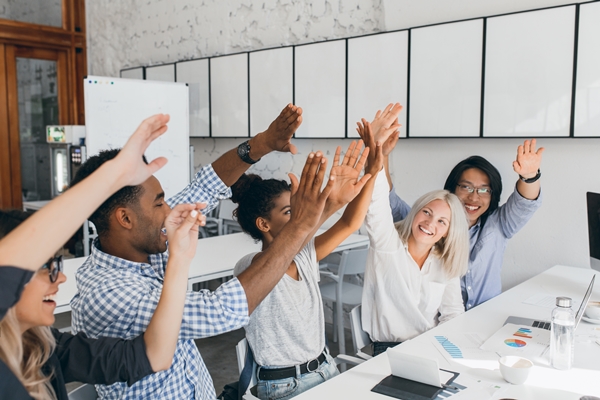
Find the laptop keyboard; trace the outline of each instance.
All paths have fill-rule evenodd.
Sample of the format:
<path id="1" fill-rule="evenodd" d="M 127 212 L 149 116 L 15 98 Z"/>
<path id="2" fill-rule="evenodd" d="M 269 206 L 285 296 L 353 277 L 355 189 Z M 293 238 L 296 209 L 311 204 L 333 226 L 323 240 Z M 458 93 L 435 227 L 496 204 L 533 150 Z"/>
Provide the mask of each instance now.
<path id="1" fill-rule="evenodd" d="M 550 322 L 538 321 L 534 321 L 532 325 L 533 327 L 540 328 L 544 329 L 549 330 L 551 329 L 551 325 Z"/>

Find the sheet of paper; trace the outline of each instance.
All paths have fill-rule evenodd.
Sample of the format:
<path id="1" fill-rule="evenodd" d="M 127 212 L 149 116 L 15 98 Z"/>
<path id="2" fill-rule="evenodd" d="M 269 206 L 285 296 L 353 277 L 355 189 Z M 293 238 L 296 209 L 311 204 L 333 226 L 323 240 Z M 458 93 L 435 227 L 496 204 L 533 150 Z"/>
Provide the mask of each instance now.
<path id="1" fill-rule="evenodd" d="M 484 343 L 484 338 L 479 333 L 473 332 L 468 332 L 464 333 L 455 333 L 442 336 L 438 335 L 433 337 L 432 341 L 435 346 L 448 361 L 459 359 L 492 360 L 498 359 L 496 353 L 484 350 L 479 347 Z"/>
<path id="2" fill-rule="evenodd" d="M 544 308 L 552 309 L 556 307 L 556 297 L 548 295 L 541 293 L 543 294 L 535 294 L 524 300 L 522 303 L 537 306 Z M 572 305 L 572 310 L 577 310 L 579 307 L 580 301 L 576 300 L 573 300 Z"/>
<path id="3" fill-rule="evenodd" d="M 511 324 L 510 323 L 505 325 L 490 337 L 481 347 L 481 349 L 494 352 L 500 356 L 511 355 L 520 356 L 533 359 L 542 355 L 548 348 L 550 341 L 550 331 L 543 329 L 526 326 Z"/>

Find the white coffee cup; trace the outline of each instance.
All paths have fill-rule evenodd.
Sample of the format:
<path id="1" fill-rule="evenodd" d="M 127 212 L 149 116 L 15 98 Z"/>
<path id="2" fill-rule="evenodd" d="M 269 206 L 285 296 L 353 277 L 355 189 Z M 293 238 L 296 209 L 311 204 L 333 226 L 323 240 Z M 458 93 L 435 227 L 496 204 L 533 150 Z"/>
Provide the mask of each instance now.
<path id="1" fill-rule="evenodd" d="M 591 319 L 598 320 L 600 320 L 600 302 L 589 302 L 586 308 L 585 312 L 585 316 Z"/>
<path id="2" fill-rule="evenodd" d="M 523 384 L 527 379 L 533 365 L 531 361 L 525 358 L 516 356 L 504 356 L 499 359 L 500 373 L 507 382 L 517 385 Z"/>

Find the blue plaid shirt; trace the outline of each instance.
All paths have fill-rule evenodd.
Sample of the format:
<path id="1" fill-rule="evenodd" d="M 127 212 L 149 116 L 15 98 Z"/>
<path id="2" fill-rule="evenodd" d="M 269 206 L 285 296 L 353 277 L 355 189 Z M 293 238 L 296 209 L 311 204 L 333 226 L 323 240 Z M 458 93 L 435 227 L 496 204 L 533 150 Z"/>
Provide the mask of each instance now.
<path id="1" fill-rule="evenodd" d="M 161 294 L 169 252 L 151 255 L 148 263 L 139 263 L 126 260 L 104 253 L 99 249 L 97 240 L 92 247 L 92 253 L 76 274 L 78 292 L 71 302 L 73 329 L 75 333 L 81 331 L 92 337 L 106 336 L 110 337 L 133 338 L 145 331 L 156 308 Z M 181 329 L 172 365 L 168 370 L 152 374 L 130 387 L 125 383 L 117 383 L 109 386 L 97 385 L 98 395 L 103 399 L 216 399 L 214 385 L 193 339 L 212 336 L 242 327 L 249 321 L 247 300 L 243 288 L 235 278 L 221 286 L 214 292 L 203 290 L 199 292 L 187 292 L 187 296 Z M 219 199 L 230 197 L 230 191 L 219 178 L 209 164 L 197 174 L 194 182 L 167 202 L 172 206 L 185 202 L 208 202 L 207 211 L 215 207 Z"/>

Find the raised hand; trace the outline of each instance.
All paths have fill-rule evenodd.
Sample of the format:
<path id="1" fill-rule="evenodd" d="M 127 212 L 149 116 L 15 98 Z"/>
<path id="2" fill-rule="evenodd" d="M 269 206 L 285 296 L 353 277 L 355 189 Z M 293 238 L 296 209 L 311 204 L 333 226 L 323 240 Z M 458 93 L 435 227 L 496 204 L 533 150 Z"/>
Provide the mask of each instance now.
<path id="1" fill-rule="evenodd" d="M 206 207 L 206 203 L 198 203 L 196 204 L 179 204 L 170 212 L 165 221 L 165 226 L 169 243 L 169 255 L 171 259 L 191 261 L 195 254 L 198 238 L 198 226 L 205 226 L 206 218 L 200 211 Z"/>
<path id="2" fill-rule="evenodd" d="M 264 154 L 272 151 L 289 152 L 293 154 L 297 154 L 297 147 L 290 142 L 293 135 L 302 123 L 302 108 L 289 103 L 281 112 L 277 118 L 270 124 L 267 130 L 256 136 L 258 142 L 265 147 Z"/>
<path id="3" fill-rule="evenodd" d="M 394 148 L 398 140 L 398 135 L 397 133 L 401 125 L 398 122 L 398 117 L 403 107 L 398 103 L 390 103 L 383 111 L 378 110 L 371 124 L 371 128 L 376 142 L 381 143 L 384 156 L 388 156 Z"/>
<path id="4" fill-rule="evenodd" d="M 292 173 L 288 174 L 291 181 L 291 196 L 290 201 L 291 211 L 290 224 L 295 224 L 310 230 L 317 227 L 325 206 L 326 201 L 333 187 L 336 178 L 331 175 L 324 189 L 321 190 L 327 164 L 327 160 L 319 150 L 317 153 L 310 153 L 303 169 L 300 181 Z"/>
<path id="5" fill-rule="evenodd" d="M 329 176 L 335 178 L 332 190 L 327 201 L 332 204 L 336 204 L 338 209 L 353 200 L 359 194 L 366 182 L 370 179 L 371 175 L 366 173 L 359 181 L 359 177 L 369 154 L 369 148 L 365 148 L 361 156 L 361 150 L 363 146 L 363 141 L 356 142 L 352 140 L 341 162 L 340 161 L 341 147 L 338 146 L 335 153 L 333 165 Z"/>
<path id="6" fill-rule="evenodd" d="M 167 124 L 170 118 L 169 114 L 156 114 L 144 120 L 129 139 L 113 161 L 119 166 L 117 169 L 120 173 L 116 180 L 124 186 L 134 186 L 142 183 L 167 163 L 167 159 L 162 157 L 152 160 L 148 165 L 144 163 L 142 157 L 151 142 L 167 131 Z"/>
<path id="7" fill-rule="evenodd" d="M 382 144 L 376 141 L 373 133 L 371 124 L 363 118 L 362 123 L 358 122 L 357 130 L 368 148 L 372 151 L 368 152 L 367 164 L 364 171 L 374 177 L 383 167 L 384 156 L 383 151 Z M 397 140 L 397 135 L 391 135 L 390 137 L 396 136 L 396 142 Z"/>
<path id="8" fill-rule="evenodd" d="M 525 140 L 524 144 L 518 146 L 516 161 L 513 162 L 513 168 L 515 172 L 526 179 L 534 177 L 540 167 L 544 148 L 542 147 L 535 151 L 536 143 L 536 139 L 530 140 Z"/>

